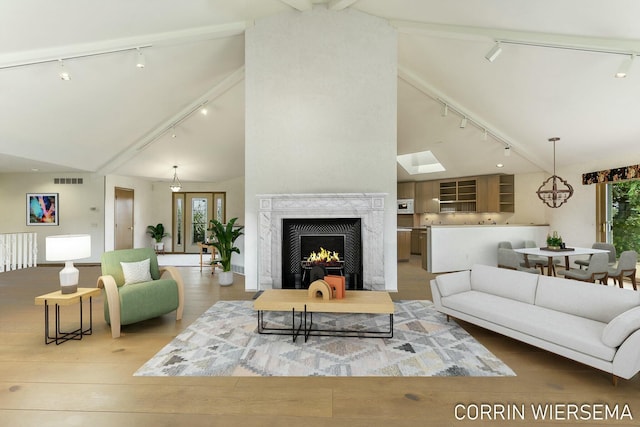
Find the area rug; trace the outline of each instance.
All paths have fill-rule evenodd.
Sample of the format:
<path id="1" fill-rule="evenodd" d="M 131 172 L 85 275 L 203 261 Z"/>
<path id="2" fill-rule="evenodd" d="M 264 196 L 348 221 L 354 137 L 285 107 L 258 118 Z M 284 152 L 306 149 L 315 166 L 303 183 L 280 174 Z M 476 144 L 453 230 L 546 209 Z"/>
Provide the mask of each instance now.
<path id="1" fill-rule="evenodd" d="M 395 301 L 394 337 L 390 339 L 311 336 L 306 343 L 301 335 L 294 343 L 290 336 L 257 334 L 257 316 L 253 308 L 253 301 L 219 301 L 135 372 L 135 376 L 515 376 L 514 372 L 452 320 L 447 322 L 445 316 L 434 309 L 431 301 Z M 373 327 L 388 328 L 389 315 L 323 314 L 314 313 L 313 322 L 321 328 L 369 329 Z M 266 312 L 264 317 L 270 327 L 289 327 L 291 320 L 291 313 Z"/>

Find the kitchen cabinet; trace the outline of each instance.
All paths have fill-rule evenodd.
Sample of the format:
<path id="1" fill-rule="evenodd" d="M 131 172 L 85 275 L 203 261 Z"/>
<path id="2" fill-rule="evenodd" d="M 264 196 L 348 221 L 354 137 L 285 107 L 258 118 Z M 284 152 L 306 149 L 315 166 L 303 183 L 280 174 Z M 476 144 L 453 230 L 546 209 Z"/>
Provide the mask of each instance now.
<path id="1" fill-rule="evenodd" d="M 439 185 L 440 213 L 458 212 L 476 212 L 477 208 L 476 202 L 477 196 L 477 183 L 475 178 L 466 178 L 464 179 L 448 181 L 441 181 Z"/>
<path id="2" fill-rule="evenodd" d="M 419 255 L 422 253 L 422 249 L 420 240 L 420 236 L 421 230 L 417 229 L 413 229 L 411 232 L 411 254 L 415 254 Z"/>
<path id="3" fill-rule="evenodd" d="M 515 212 L 515 194 L 514 175 L 499 174 L 449 180 L 412 182 L 398 183 L 398 198 L 413 198 L 415 214 L 461 212 L 484 212 L 511 213 Z"/>
<path id="4" fill-rule="evenodd" d="M 514 191 L 514 175 L 489 175 L 477 177 L 477 212 L 495 212 L 499 213 L 506 212 L 515 212 Z"/>
<path id="5" fill-rule="evenodd" d="M 415 183 L 415 195 L 416 193 L 414 208 L 416 213 L 439 213 L 439 207 L 438 192 L 439 190 L 438 181 L 424 181 Z"/>
<path id="6" fill-rule="evenodd" d="M 397 183 L 397 199 L 415 199 L 415 182 L 403 182 L 401 183 Z"/>
<path id="7" fill-rule="evenodd" d="M 411 241 L 411 229 L 401 230 L 399 229 L 397 232 L 397 257 L 398 261 L 409 261 L 410 257 Z"/>

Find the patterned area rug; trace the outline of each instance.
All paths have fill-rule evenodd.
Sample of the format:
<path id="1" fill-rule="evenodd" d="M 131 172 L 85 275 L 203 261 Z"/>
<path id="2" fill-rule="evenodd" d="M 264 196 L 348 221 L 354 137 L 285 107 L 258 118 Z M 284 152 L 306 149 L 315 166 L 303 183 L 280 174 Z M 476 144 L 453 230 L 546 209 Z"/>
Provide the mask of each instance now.
<path id="1" fill-rule="evenodd" d="M 447 322 L 445 316 L 434 309 L 431 301 L 407 301 L 395 302 L 394 337 L 390 339 L 310 336 L 306 344 L 302 335 L 293 343 L 290 336 L 276 335 L 261 335 L 257 333 L 257 316 L 252 301 L 220 301 L 208 309 L 205 313 L 139 369 L 134 375 L 139 376 L 515 376 L 514 372 L 453 321 Z M 389 315 L 315 314 L 313 318 L 314 324 L 321 328 L 369 329 L 373 327 L 388 328 Z M 264 317 L 270 327 L 289 327 L 291 320 L 291 313 L 266 312 Z"/>

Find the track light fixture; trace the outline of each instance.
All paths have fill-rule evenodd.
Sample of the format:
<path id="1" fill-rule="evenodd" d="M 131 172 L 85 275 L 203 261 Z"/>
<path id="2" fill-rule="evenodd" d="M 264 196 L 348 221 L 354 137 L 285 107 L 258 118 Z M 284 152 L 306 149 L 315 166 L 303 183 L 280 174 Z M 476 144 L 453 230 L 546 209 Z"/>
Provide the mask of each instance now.
<path id="1" fill-rule="evenodd" d="M 143 52 L 140 48 L 137 48 L 136 63 L 136 67 L 140 69 L 141 69 L 145 68 L 146 64 L 146 60 L 145 56 Z"/>
<path id="2" fill-rule="evenodd" d="M 443 117 L 447 117 L 449 108 L 447 104 L 444 104 L 443 106 L 442 115 Z"/>
<path id="3" fill-rule="evenodd" d="M 631 54 L 622 61 L 618 70 L 615 75 L 616 78 L 623 78 L 627 77 L 628 74 L 631 66 L 633 62 L 634 56 L 635 55 Z"/>
<path id="4" fill-rule="evenodd" d="M 514 40 L 503 39 L 495 41 L 495 45 L 488 51 L 485 57 L 488 61 L 492 62 L 501 54 L 501 44 L 505 44 L 537 47 L 554 49 L 558 49 L 596 53 L 614 55 L 622 55 L 625 57 L 618 70 L 615 74 L 615 78 L 622 78 L 626 77 L 632 64 L 637 52 L 627 52 L 616 50 L 610 50 L 597 47 L 593 47 L 577 46 L 529 41 L 523 40 Z"/>
<path id="5" fill-rule="evenodd" d="M 489 50 L 485 56 L 486 59 L 490 62 L 494 62 L 495 59 L 499 56 L 502 51 L 502 49 L 499 41 L 497 41 L 493 47 Z"/>
<path id="6" fill-rule="evenodd" d="M 177 170 L 178 166 L 174 164 L 173 169 L 174 167 L 174 175 L 173 180 L 170 186 L 170 188 L 172 192 L 176 192 L 180 191 L 182 187 L 180 182 L 177 176 Z"/>
<path id="7" fill-rule="evenodd" d="M 59 60 L 59 76 L 62 80 L 67 81 L 71 79 L 70 75 L 68 71 L 65 67 L 64 63 L 62 59 Z"/>
<path id="8" fill-rule="evenodd" d="M 510 145 L 509 147 L 508 145 L 504 147 L 504 155 L 505 157 L 509 157 L 511 154 L 511 150 Z"/>
<path id="9" fill-rule="evenodd" d="M 31 59 L 23 61 L 18 61 L 10 63 L 6 65 L 0 65 L 0 69 L 7 69 L 47 63 L 57 63 L 61 64 L 65 61 L 68 61 L 73 59 L 86 58 L 97 56 L 108 55 L 123 52 L 138 51 L 138 61 L 142 53 L 141 49 L 152 47 L 151 43 L 145 45 L 126 47 L 101 50 L 75 54 L 70 54 L 59 57 L 50 57 L 39 59 Z M 135 63 L 140 68 L 139 62 Z M 145 59 L 143 55 L 141 59 Z"/>
<path id="10" fill-rule="evenodd" d="M 465 115 L 461 120 L 459 127 L 462 129 L 464 129 L 466 127 L 467 123 L 467 118 Z"/>

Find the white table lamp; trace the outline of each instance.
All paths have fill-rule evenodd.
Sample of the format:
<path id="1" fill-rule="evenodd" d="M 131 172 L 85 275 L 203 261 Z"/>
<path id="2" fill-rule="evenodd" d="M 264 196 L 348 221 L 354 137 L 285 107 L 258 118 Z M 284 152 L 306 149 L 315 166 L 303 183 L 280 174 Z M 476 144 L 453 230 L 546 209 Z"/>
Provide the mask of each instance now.
<path id="1" fill-rule="evenodd" d="M 73 260 L 88 258 L 91 256 L 91 237 L 86 233 L 81 235 L 59 235 L 46 237 L 46 261 L 65 261 L 65 266 L 59 273 L 61 289 L 62 294 L 76 293 L 79 276 L 79 270 L 73 266 Z"/>

